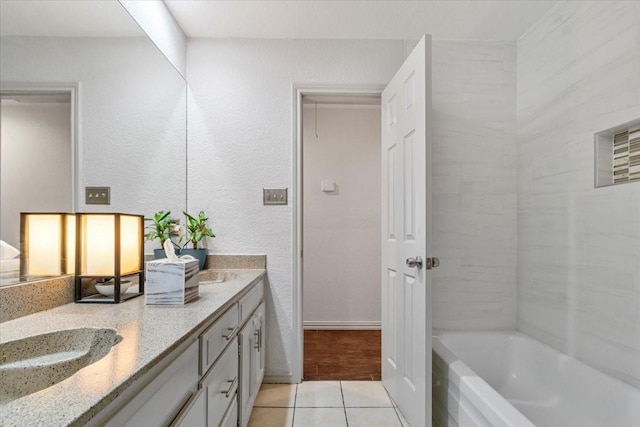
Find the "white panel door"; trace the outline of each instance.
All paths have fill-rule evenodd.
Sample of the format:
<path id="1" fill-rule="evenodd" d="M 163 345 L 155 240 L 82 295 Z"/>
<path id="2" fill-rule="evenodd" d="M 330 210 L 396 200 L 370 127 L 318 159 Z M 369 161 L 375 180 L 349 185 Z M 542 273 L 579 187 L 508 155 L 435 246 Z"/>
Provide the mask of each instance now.
<path id="1" fill-rule="evenodd" d="M 424 36 L 382 93 L 382 232 L 382 377 L 384 385 L 412 427 L 431 426 L 431 275 L 427 266 L 431 253 L 430 206 L 430 127 L 429 122 L 431 99 L 431 36 Z M 422 267 L 414 263 L 418 256 L 424 261 Z"/>

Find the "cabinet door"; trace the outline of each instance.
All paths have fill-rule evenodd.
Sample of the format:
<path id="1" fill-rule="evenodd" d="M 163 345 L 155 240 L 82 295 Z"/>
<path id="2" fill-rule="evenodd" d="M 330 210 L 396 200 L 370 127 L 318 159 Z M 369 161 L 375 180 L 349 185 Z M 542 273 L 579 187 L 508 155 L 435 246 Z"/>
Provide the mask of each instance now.
<path id="1" fill-rule="evenodd" d="M 237 401 L 234 401 L 229 409 L 225 418 L 221 424 L 221 427 L 238 427 L 238 410 Z"/>
<path id="2" fill-rule="evenodd" d="M 239 303 L 240 319 L 240 325 L 244 324 L 247 320 L 254 312 L 264 297 L 264 283 L 262 279 L 251 291 L 241 298 Z"/>
<path id="3" fill-rule="evenodd" d="M 171 424 L 171 427 L 207 427 L 206 412 L 206 394 L 204 389 L 200 389 L 197 393 L 195 393 L 176 418 Z"/>
<path id="4" fill-rule="evenodd" d="M 253 347 L 255 352 L 254 359 L 253 378 L 252 385 L 254 388 L 256 396 L 261 386 L 264 377 L 266 357 L 265 356 L 265 336 L 266 338 L 265 328 L 266 318 L 265 313 L 265 304 L 261 303 L 255 314 L 255 324 L 254 339 L 255 341 Z"/>
<path id="5" fill-rule="evenodd" d="M 130 426 L 135 427 L 143 425 L 165 426 L 169 425 L 196 391 L 198 380 L 198 341 L 192 344 L 153 380 L 133 398 L 116 414 L 107 422 L 105 426 Z"/>
<path id="6" fill-rule="evenodd" d="M 228 409 L 236 399 L 236 393 L 238 382 L 238 347 L 233 343 L 226 348 L 226 349 L 202 381 L 202 388 L 206 389 L 207 419 L 207 426 L 212 427 L 219 427 Z"/>
<path id="7" fill-rule="evenodd" d="M 255 355 L 254 344 L 255 320 L 252 316 L 239 333 L 240 353 L 240 380 L 238 396 L 240 427 L 246 427 L 250 417 L 253 404 L 255 400 L 255 388 L 253 384 L 255 377 L 252 381 Z"/>

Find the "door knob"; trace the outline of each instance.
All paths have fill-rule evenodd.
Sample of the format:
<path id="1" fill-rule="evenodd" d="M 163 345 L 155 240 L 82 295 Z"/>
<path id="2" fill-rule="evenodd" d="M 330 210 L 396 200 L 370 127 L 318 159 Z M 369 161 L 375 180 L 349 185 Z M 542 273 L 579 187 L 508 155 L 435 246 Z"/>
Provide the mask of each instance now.
<path id="1" fill-rule="evenodd" d="M 418 269 L 422 269 L 423 265 L 423 259 L 419 256 L 413 258 L 406 258 L 406 265 L 411 268 L 417 267 Z M 426 258 L 426 270 L 430 270 L 439 266 L 440 264 L 439 258 L 435 257 Z"/>
<path id="2" fill-rule="evenodd" d="M 406 265 L 411 268 L 418 267 L 416 268 L 421 269 L 423 265 L 423 261 L 421 257 L 419 256 L 418 256 L 414 258 L 407 258 L 406 261 Z"/>
<path id="3" fill-rule="evenodd" d="M 426 259 L 426 269 L 429 270 L 430 270 L 439 266 L 440 264 L 439 258 L 435 257 L 429 257 L 427 258 Z"/>

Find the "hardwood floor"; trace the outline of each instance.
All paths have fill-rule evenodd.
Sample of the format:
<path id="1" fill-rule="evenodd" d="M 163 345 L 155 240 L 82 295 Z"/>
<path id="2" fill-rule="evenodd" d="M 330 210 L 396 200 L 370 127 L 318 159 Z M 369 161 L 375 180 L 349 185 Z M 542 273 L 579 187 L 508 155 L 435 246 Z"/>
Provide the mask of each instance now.
<path id="1" fill-rule="evenodd" d="M 381 331 L 369 330 L 352 331 L 340 330 L 304 330 L 304 363 L 303 376 L 305 381 L 324 380 L 364 380 L 381 381 Z"/>

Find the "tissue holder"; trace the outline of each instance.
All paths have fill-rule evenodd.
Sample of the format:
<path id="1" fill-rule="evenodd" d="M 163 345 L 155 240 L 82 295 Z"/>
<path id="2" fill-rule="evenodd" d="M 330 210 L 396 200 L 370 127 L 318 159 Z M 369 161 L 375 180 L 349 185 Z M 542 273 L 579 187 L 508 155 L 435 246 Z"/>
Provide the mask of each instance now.
<path id="1" fill-rule="evenodd" d="M 171 261 L 167 259 L 160 259 L 147 262 L 145 267 L 146 273 L 146 282 L 145 303 L 149 305 L 172 305 L 185 304 L 197 298 L 199 288 L 198 261 L 194 259 Z"/>

